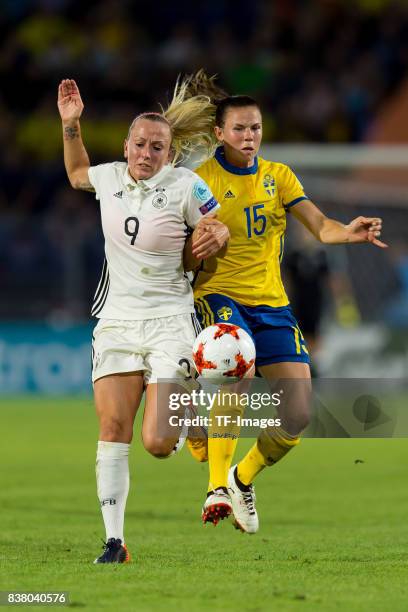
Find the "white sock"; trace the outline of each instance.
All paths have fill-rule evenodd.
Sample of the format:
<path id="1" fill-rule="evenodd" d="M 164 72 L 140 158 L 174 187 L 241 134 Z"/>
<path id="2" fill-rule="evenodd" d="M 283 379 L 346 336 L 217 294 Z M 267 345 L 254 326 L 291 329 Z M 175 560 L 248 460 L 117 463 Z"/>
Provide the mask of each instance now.
<path id="1" fill-rule="evenodd" d="M 106 541 L 110 538 L 120 538 L 124 544 L 124 514 L 129 488 L 129 472 L 128 457 L 130 445 L 125 443 L 98 441 L 97 451 L 96 466 L 97 492 L 101 507 L 106 533 Z"/>

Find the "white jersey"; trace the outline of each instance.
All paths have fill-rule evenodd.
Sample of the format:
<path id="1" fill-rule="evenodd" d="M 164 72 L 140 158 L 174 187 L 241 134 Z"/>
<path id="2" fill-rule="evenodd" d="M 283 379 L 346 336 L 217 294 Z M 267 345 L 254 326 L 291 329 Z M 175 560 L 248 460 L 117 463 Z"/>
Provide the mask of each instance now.
<path id="1" fill-rule="evenodd" d="M 183 268 L 182 255 L 189 228 L 194 228 L 200 219 L 209 212 L 216 210 L 219 206 L 205 182 L 193 172 L 185 168 L 177 168 L 167 165 L 149 179 L 134 181 L 125 162 L 114 162 L 89 168 L 89 179 L 96 192 L 96 198 L 100 200 L 102 226 L 105 239 L 105 260 L 100 281 L 94 297 L 92 315 L 104 319 L 141 320 L 194 312 L 192 289 Z"/>

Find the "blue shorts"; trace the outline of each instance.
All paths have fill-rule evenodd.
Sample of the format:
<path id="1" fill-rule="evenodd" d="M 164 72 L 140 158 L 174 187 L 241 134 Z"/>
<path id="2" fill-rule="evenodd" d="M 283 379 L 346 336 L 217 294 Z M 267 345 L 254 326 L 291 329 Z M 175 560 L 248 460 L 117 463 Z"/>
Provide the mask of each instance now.
<path id="1" fill-rule="evenodd" d="M 266 305 L 252 307 L 243 305 L 225 296 L 218 294 L 208 294 L 204 297 L 196 298 L 195 307 L 198 318 L 202 327 L 206 327 L 217 322 L 226 322 L 238 325 L 247 331 L 253 339 L 256 347 L 256 364 L 259 366 L 283 362 L 295 362 L 310 363 L 308 351 L 301 331 L 290 306 L 278 307 L 274 308 Z"/>

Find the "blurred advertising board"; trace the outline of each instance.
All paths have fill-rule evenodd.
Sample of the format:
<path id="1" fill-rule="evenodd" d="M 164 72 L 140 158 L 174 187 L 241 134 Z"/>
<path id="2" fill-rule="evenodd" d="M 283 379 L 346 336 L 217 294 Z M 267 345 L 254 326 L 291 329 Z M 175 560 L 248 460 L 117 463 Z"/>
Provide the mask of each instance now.
<path id="1" fill-rule="evenodd" d="M 19 323 L 0 324 L 0 394 L 7 395 L 26 393 L 56 394 L 91 393 L 91 343 L 93 324 L 58 327 L 52 326 L 45 323 Z"/>

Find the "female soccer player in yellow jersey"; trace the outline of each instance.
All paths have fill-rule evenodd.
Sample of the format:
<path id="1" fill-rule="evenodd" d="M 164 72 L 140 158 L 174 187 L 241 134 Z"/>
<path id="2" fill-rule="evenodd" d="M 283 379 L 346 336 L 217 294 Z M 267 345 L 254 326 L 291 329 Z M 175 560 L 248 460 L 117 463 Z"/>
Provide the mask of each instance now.
<path id="1" fill-rule="evenodd" d="M 310 372 L 308 351 L 283 286 L 280 272 L 287 213 L 291 214 L 299 221 L 320 241 L 326 244 L 359 243 L 369 242 L 382 249 L 387 246 L 379 240 L 382 223 L 380 218 L 357 217 L 347 225 L 326 217 L 304 192 L 303 187 L 291 169 L 284 164 L 262 159 L 258 154 L 262 139 L 262 114 L 257 102 L 248 96 L 228 96 L 202 71 L 177 84 L 172 104 L 174 113 L 181 112 L 183 102 L 192 97 L 203 100 L 204 113 L 209 113 L 208 98 L 212 101 L 213 134 L 216 147 L 215 155 L 195 170 L 210 187 L 221 207 L 216 217 L 227 225 L 231 234 L 227 254 L 215 256 L 201 262 L 195 274 L 194 285 L 196 311 L 203 326 L 226 321 L 240 326 L 251 334 L 256 346 L 256 363 L 258 371 L 268 380 L 297 379 L 290 387 L 290 400 L 278 411 L 282 426 L 262 431 L 254 445 L 238 465 L 230 467 L 237 441 L 236 437 L 209 437 L 208 445 L 210 484 L 203 510 L 203 520 L 215 523 L 233 512 L 236 525 L 249 534 L 259 529 L 252 481 L 265 467 L 276 463 L 299 442 L 299 436 L 309 421 Z"/>

